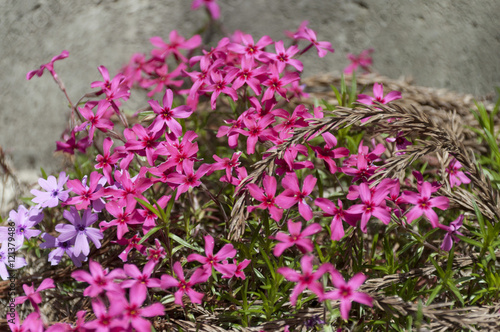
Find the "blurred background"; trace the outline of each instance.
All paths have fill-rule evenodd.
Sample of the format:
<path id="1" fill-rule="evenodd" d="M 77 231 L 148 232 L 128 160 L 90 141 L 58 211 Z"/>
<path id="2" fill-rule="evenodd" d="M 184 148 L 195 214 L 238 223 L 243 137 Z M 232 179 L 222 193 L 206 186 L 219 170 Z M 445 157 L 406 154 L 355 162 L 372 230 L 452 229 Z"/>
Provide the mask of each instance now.
<path id="1" fill-rule="evenodd" d="M 70 52 L 69 58 L 56 62 L 55 68 L 74 102 L 90 90 L 90 82 L 102 79 L 96 67 L 105 65 L 113 76 L 135 52 L 148 53 L 152 48 L 148 38 L 161 35 L 167 42 L 169 32 L 174 29 L 188 38 L 209 21 L 205 10 L 190 11 L 191 0 L 0 0 L 0 26 L 2 33 L 0 43 L 0 146 L 9 159 L 11 168 L 21 176 L 36 179 L 41 166 L 49 173 L 57 171 L 62 161 L 54 156 L 55 145 L 66 125 L 69 112 L 65 98 L 49 74 L 26 81 L 26 73 L 37 68 L 65 49 Z M 304 77 L 329 72 L 341 72 L 349 63 L 346 57 L 347 53 L 359 54 L 363 49 L 374 48 L 374 70 L 391 78 L 412 77 L 414 84 L 472 94 L 476 96 L 493 95 L 495 85 L 500 87 L 500 0 L 445 0 L 437 1 L 363 0 L 218 0 L 221 10 L 221 21 L 226 31 L 242 30 L 253 35 L 255 40 L 266 34 L 276 40 L 285 39 L 284 30 L 296 31 L 302 21 L 308 20 L 310 28 L 317 32 L 318 40 L 331 42 L 336 52 L 320 59 L 315 52 L 309 52 L 301 59 L 304 63 Z M 213 37 L 214 45 L 222 35 L 219 33 Z"/>

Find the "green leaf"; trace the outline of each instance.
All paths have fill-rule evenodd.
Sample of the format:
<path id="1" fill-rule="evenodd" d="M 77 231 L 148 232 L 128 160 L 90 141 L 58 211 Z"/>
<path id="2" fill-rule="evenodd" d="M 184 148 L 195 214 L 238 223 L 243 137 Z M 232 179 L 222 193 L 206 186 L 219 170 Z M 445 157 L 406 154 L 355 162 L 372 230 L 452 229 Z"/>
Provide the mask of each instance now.
<path id="1" fill-rule="evenodd" d="M 173 240 L 185 247 L 189 248 L 193 250 L 198 251 L 198 249 L 184 240 L 178 236 L 172 233 L 169 233 L 168 236 Z"/>
<path id="2" fill-rule="evenodd" d="M 342 99 L 341 95 L 336 87 L 332 85 L 330 85 L 331 88 L 335 94 L 335 95 L 337 99 L 337 101 L 340 107 L 342 104 Z"/>
<path id="3" fill-rule="evenodd" d="M 435 289 L 434 289 L 429 297 L 429 298 L 426 303 L 427 306 L 429 306 L 432 302 L 434 299 L 438 294 L 442 288 L 442 285 L 437 285 Z"/>
<path id="4" fill-rule="evenodd" d="M 48 176 L 47 175 L 44 169 L 42 168 L 40 168 L 41 173 L 43 178 L 46 179 L 47 179 Z"/>
<path id="5" fill-rule="evenodd" d="M 142 238 L 138 243 L 139 244 L 141 244 L 145 242 L 148 238 L 159 230 L 163 228 L 165 226 L 161 225 L 153 228 L 143 237 Z"/>

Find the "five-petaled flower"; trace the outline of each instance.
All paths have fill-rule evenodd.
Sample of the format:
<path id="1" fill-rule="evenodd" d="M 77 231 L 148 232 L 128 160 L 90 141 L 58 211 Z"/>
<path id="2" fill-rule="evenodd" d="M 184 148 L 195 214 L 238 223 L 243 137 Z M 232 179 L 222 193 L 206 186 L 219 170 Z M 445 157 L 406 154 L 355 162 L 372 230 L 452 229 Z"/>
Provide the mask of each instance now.
<path id="1" fill-rule="evenodd" d="M 321 225 L 317 223 L 314 223 L 308 226 L 302 231 L 302 223 L 298 222 L 294 223 L 290 218 L 287 222 L 289 235 L 283 232 L 278 232 L 273 238 L 281 242 L 276 245 L 273 251 L 274 255 L 278 257 L 282 254 L 284 250 L 294 245 L 296 245 L 302 253 L 311 252 L 314 247 L 312 241 L 308 237 L 313 235 L 321 231 L 322 229 Z"/>

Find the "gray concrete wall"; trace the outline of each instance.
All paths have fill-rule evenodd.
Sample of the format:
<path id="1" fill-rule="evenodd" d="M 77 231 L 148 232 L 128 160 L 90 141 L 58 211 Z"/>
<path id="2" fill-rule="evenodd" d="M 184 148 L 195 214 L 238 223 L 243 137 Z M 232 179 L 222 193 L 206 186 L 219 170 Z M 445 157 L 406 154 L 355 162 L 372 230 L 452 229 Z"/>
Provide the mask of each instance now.
<path id="1" fill-rule="evenodd" d="M 189 35 L 206 20 L 204 11 L 190 11 L 191 0 L 0 0 L 0 101 L 0 145 L 12 156 L 15 169 L 57 169 L 58 161 L 53 158 L 55 143 L 65 126 L 67 109 L 64 97 L 49 75 L 26 82 L 25 75 L 64 49 L 69 50 L 70 58 L 56 63 L 57 71 L 66 84 L 70 96 L 75 100 L 90 90 L 89 83 L 100 78 L 97 67 L 105 64 L 113 73 L 124 64 L 133 52 L 148 52 L 151 48 L 148 38 L 157 35 L 167 38 L 170 31 L 176 28 L 182 35 Z M 312 53 L 303 59 L 307 76 L 323 72 L 341 71 L 349 62 L 345 57 L 348 52 L 357 53 L 369 47 L 374 47 L 374 69 L 388 77 L 413 76 L 416 84 L 481 95 L 492 92 L 494 87 L 500 85 L 500 0 L 444 0 L 440 1 L 382 0 L 369 1 L 305 0 L 219 0 L 222 11 L 222 21 L 229 32 L 239 29 L 258 37 L 267 34 L 276 39 L 282 39 L 284 30 L 295 30 L 303 20 L 310 20 L 309 26 L 318 32 L 319 40 L 329 40 L 337 52 L 320 59 Z"/>

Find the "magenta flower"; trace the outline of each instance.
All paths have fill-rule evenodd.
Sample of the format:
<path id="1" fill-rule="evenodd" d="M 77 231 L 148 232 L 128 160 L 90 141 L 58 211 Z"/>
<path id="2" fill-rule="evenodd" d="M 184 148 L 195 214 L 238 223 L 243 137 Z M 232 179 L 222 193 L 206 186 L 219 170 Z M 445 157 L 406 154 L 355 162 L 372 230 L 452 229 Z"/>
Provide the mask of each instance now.
<path id="1" fill-rule="evenodd" d="M 251 58 L 243 57 L 241 60 L 241 66 L 233 83 L 232 88 L 236 90 L 242 86 L 246 83 L 255 93 L 257 95 L 261 95 L 261 88 L 260 84 L 261 82 L 260 77 L 266 73 L 266 70 L 264 66 L 255 68 L 255 62 Z"/>
<path id="2" fill-rule="evenodd" d="M 451 188 L 461 185 L 463 183 L 467 184 L 471 182 L 471 180 L 459 169 L 463 167 L 462 166 L 461 163 L 454 158 L 453 158 L 446 169 L 446 171 L 449 175 L 449 179 Z"/>
<path id="3" fill-rule="evenodd" d="M 252 118 L 244 117 L 243 121 L 248 131 L 241 129 L 236 129 L 237 132 L 243 135 L 248 136 L 247 143 L 247 154 L 251 154 L 255 153 L 255 146 L 259 138 L 265 140 L 266 140 L 275 133 L 272 128 L 267 128 L 271 123 L 275 122 L 274 115 L 272 114 L 268 114 L 257 122 L 257 118 Z"/>
<path id="4" fill-rule="evenodd" d="M 111 305 L 108 311 L 101 299 L 97 298 L 92 300 L 92 306 L 93 312 L 96 317 L 96 319 L 88 322 L 84 324 L 84 328 L 102 332 L 110 332 L 118 330 L 119 328 L 123 328 L 123 321 L 117 318 L 123 313 L 123 308 L 116 305 Z M 113 303 L 117 300 L 113 297 Z"/>
<path id="5" fill-rule="evenodd" d="M 71 207 L 69 211 L 65 210 L 63 213 L 64 218 L 68 220 L 71 224 L 58 224 L 55 228 L 61 235 L 57 238 L 61 242 L 66 242 L 72 239 L 75 239 L 74 251 L 74 255 L 79 256 L 81 252 L 86 256 L 90 254 L 90 249 L 88 239 L 92 241 L 97 248 L 101 248 L 101 244 L 99 241 L 103 239 L 103 234 L 97 229 L 89 227 L 96 222 L 98 218 L 98 214 L 92 214 L 91 209 L 87 209 L 83 212 L 83 216 L 81 217 L 75 207 Z"/>
<path id="6" fill-rule="evenodd" d="M 452 222 L 451 222 L 449 226 L 439 224 L 438 227 L 446 231 L 447 231 L 447 233 L 444 238 L 443 242 L 441 246 L 441 249 L 446 251 L 450 251 L 453 245 L 453 242 L 458 242 L 461 240 L 455 235 L 459 235 L 463 236 L 463 234 L 457 230 L 462 226 L 463 223 L 464 215 L 460 215 L 459 217 Z"/>
<path id="7" fill-rule="evenodd" d="M 226 169 L 226 179 L 229 181 L 231 178 L 233 169 L 237 168 L 241 163 L 238 160 L 242 153 L 240 150 L 240 152 L 234 153 L 232 157 L 230 158 L 221 158 L 218 156 L 214 154 L 213 157 L 216 161 L 216 163 L 212 164 L 211 167 L 211 171 L 220 170 Z"/>
<path id="8" fill-rule="evenodd" d="M 126 200 L 127 206 L 131 205 L 135 206 L 137 202 L 135 198 L 139 198 L 143 200 L 148 200 L 141 194 L 154 184 L 149 178 L 145 177 L 146 169 L 143 167 L 137 176 L 130 178 L 130 174 L 127 170 L 119 171 L 115 171 L 114 176 L 115 180 L 120 184 L 120 188 L 116 189 L 107 188 L 105 193 L 112 196 L 120 201 Z"/>
<path id="9" fill-rule="evenodd" d="M 39 69 L 28 72 L 26 76 L 27 80 L 30 80 L 35 74 L 39 77 L 41 77 L 43 73 L 44 69 L 47 69 L 51 74 L 56 81 L 58 80 L 58 77 L 53 67 L 55 61 L 63 59 L 68 57 L 69 56 L 69 52 L 65 50 L 60 53 L 62 54 L 53 57 L 49 63 L 41 65 Z"/>
<path id="10" fill-rule="evenodd" d="M 118 257 L 123 261 L 126 262 L 128 258 L 128 255 L 132 249 L 135 249 L 144 255 L 146 250 L 145 246 L 138 243 L 141 241 L 141 237 L 139 237 L 139 234 L 135 234 L 132 238 L 129 239 L 125 238 L 120 239 L 122 240 L 112 241 L 113 242 L 126 247 Z"/>
<path id="11" fill-rule="evenodd" d="M 182 126 L 174 119 L 179 118 L 186 118 L 190 116 L 194 111 L 188 106 L 182 105 L 178 107 L 172 109 L 173 97 L 173 93 L 171 89 L 167 89 L 163 98 L 163 108 L 159 105 L 158 101 L 154 100 L 149 100 L 148 102 L 151 106 L 154 112 L 157 116 L 151 125 L 151 130 L 154 132 L 159 132 L 163 127 L 165 125 L 173 132 L 176 137 L 182 136 Z"/>
<path id="12" fill-rule="evenodd" d="M 110 107 L 110 103 L 106 100 L 102 100 L 98 102 L 92 101 L 86 103 L 83 108 L 78 109 L 80 113 L 87 121 L 83 122 L 81 125 L 76 128 L 77 131 L 81 131 L 88 127 L 88 135 L 90 140 L 92 141 L 94 136 L 95 130 L 96 128 L 100 130 L 104 133 L 114 128 L 114 123 L 109 119 L 111 116 L 113 111 Z M 97 104 L 97 110 L 95 115 L 92 110 Z"/>
<path id="13" fill-rule="evenodd" d="M 205 5 L 208 11 L 213 19 L 216 20 L 220 18 L 220 9 L 218 3 L 217 5 L 217 0 L 193 0 L 191 7 L 192 11 L 197 9 L 203 4 Z"/>
<path id="14" fill-rule="evenodd" d="M 294 245 L 296 245 L 302 253 L 311 252 L 314 247 L 312 241 L 308 237 L 321 231 L 322 229 L 321 225 L 317 223 L 314 223 L 308 226 L 301 232 L 302 227 L 302 223 L 298 222 L 294 223 L 290 218 L 287 222 L 289 235 L 283 232 L 279 232 L 273 237 L 281 243 L 276 244 L 273 251 L 274 255 L 278 257 L 282 254 L 284 250 Z"/>
<path id="15" fill-rule="evenodd" d="M 276 206 L 276 200 L 275 193 L 276 195 L 277 182 L 275 177 L 267 175 L 265 175 L 263 181 L 263 189 L 259 188 L 256 184 L 252 183 L 247 185 L 247 188 L 252 197 L 258 201 L 263 202 L 256 206 L 250 206 L 246 209 L 251 212 L 258 208 L 263 209 L 268 209 L 270 214 L 271 218 L 278 222 L 280 221 L 282 216 L 283 210 Z"/>
<path id="16" fill-rule="evenodd" d="M 126 83 L 124 74 L 117 74 L 110 82 L 110 77 L 107 68 L 103 66 L 99 66 L 98 69 L 102 76 L 104 80 L 102 81 L 95 81 L 90 84 L 91 88 L 102 88 L 95 94 L 100 94 L 105 93 L 107 101 L 111 102 L 117 99 L 127 100 L 130 95 L 130 90 Z M 113 107 L 116 113 L 120 116 L 118 108 Z"/>
<path id="17" fill-rule="evenodd" d="M 69 332 L 80 331 L 84 328 L 86 311 L 84 310 L 79 310 L 76 315 L 77 319 L 74 325 L 71 325 L 67 323 L 57 323 L 51 326 L 44 331 L 47 332 Z M 35 329 L 34 329 L 31 331 L 39 331 Z M 102 332 L 107 332 L 108 331 L 104 330 Z M 101 332 L 101 329 L 98 331 Z"/>
<path id="18" fill-rule="evenodd" d="M 369 105 L 375 105 L 374 101 L 384 104 L 386 104 L 394 100 L 401 99 L 401 92 L 397 91 L 392 91 L 384 97 L 383 90 L 383 84 L 375 83 L 373 87 L 373 91 L 374 97 L 369 96 L 364 94 L 359 94 L 358 97 L 357 102 Z"/>
<path id="19" fill-rule="evenodd" d="M 32 198 L 33 202 L 38 204 L 42 207 L 54 207 L 58 205 L 60 201 L 64 202 L 68 199 L 70 190 L 64 190 L 64 186 L 69 178 L 65 172 L 60 172 L 58 181 L 53 175 L 48 176 L 47 180 L 40 178 L 38 182 L 41 188 L 45 190 L 45 192 L 34 189 L 30 192 L 37 197 Z"/>
<path id="20" fill-rule="evenodd" d="M 433 208 L 438 208 L 442 210 L 448 209 L 449 205 L 449 198 L 442 196 L 431 198 L 432 186 L 429 182 L 423 182 L 419 190 L 420 194 L 408 191 L 404 191 L 402 197 L 401 196 L 403 202 L 413 204 L 415 205 L 410 211 L 406 213 L 407 222 L 409 223 L 418 218 L 423 214 L 428 218 L 433 228 L 439 227 L 438 217 Z"/>
<path id="21" fill-rule="evenodd" d="M 283 41 L 276 41 L 275 44 L 276 53 L 263 53 L 260 59 L 267 59 L 272 61 L 276 63 L 279 72 L 283 72 L 286 66 L 286 65 L 290 65 L 294 67 L 299 72 L 303 70 L 303 66 L 302 62 L 296 59 L 291 59 L 299 50 L 297 46 L 295 45 L 290 46 L 288 49 L 285 49 Z"/>
<path id="22" fill-rule="evenodd" d="M 23 289 L 26 295 L 27 296 L 20 296 L 15 299 L 15 306 L 23 303 L 28 299 L 34 308 L 35 312 L 39 313 L 39 309 L 38 304 L 42 303 L 42 299 L 40 293 L 43 290 L 55 288 L 54 282 L 51 278 L 44 279 L 35 292 L 33 283 L 29 286 L 23 283 Z"/>
<path id="23" fill-rule="evenodd" d="M 67 187 L 71 189 L 78 196 L 71 197 L 65 204 L 71 205 L 75 205 L 77 210 L 87 209 L 90 203 L 100 199 L 104 194 L 104 190 L 102 186 L 99 182 L 103 176 L 96 171 L 95 171 L 90 174 L 90 179 L 88 187 L 86 184 L 86 175 L 82 181 L 77 179 L 73 180 L 69 180 L 67 183 Z"/>
<path id="24" fill-rule="evenodd" d="M 132 225 L 141 224 L 143 221 L 141 217 L 133 205 L 127 205 L 125 201 L 122 201 L 122 204 L 115 201 L 113 201 L 106 204 L 106 211 L 116 218 L 108 222 L 102 221 L 99 225 L 101 232 L 111 227 L 116 226 L 117 228 L 117 237 L 119 241 L 129 230 L 127 225 Z"/>
<path id="25" fill-rule="evenodd" d="M 349 156 L 349 149 L 342 147 L 333 149 L 337 144 L 337 139 L 330 133 L 323 133 L 322 135 L 326 143 L 324 148 L 319 147 L 315 146 L 311 146 L 311 148 L 315 153 L 317 158 L 323 160 L 325 165 L 326 165 L 328 170 L 333 174 L 337 173 L 338 168 L 336 163 L 334 159 L 345 157 Z"/>
<path id="26" fill-rule="evenodd" d="M 201 35 L 195 35 L 187 40 L 178 33 L 177 30 L 172 30 L 169 35 L 169 39 L 170 43 L 165 43 L 161 37 L 153 37 L 149 39 L 152 45 L 159 48 L 151 51 L 152 55 L 161 59 L 164 60 L 171 54 L 174 54 L 174 56 L 177 60 L 181 60 L 183 62 L 187 62 L 187 58 L 178 50 L 183 49 L 189 50 L 197 48 L 201 43 Z"/>
<path id="27" fill-rule="evenodd" d="M 88 283 L 90 285 L 84 291 L 83 295 L 86 296 L 95 297 L 104 291 L 111 291 L 121 293 L 122 291 L 121 287 L 117 283 L 113 283 L 115 279 L 125 279 L 127 278 L 122 269 L 115 269 L 108 273 L 108 269 L 103 269 L 101 265 L 91 259 L 89 263 L 89 269 L 90 273 L 85 271 L 81 270 L 74 271 L 71 275 L 75 280 Z"/>
<path id="28" fill-rule="evenodd" d="M 350 207 L 346 212 L 350 214 L 361 215 L 361 222 L 360 226 L 362 231 L 366 234 L 368 221 L 372 215 L 380 220 L 386 225 L 390 223 L 391 219 L 391 215 L 385 207 L 385 198 L 387 197 L 389 190 L 384 187 L 379 187 L 372 193 L 367 183 L 361 183 L 359 186 L 359 196 L 363 204 L 357 204 Z"/>
<path id="29" fill-rule="evenodd" d="M 315 201 L 315 205 L 319 206 L 325 213 L 322 215 L 325 217 L 333 217 L 330 225 L 331 235 L 331 239 L 334 241 L 338 241 L 342 239 L 345 234 L 343 226 L 342 221 L 345 221 L 352 226 L 356 226 L 356 220 L 355 216 L 350 215 L 343 210 L 343 203 L 339 198 L 338 203 L 338 207 L 336 207 L 334 203 L 329 200 L 325 198 L 317 198 Z"/>
<path id="30" fill-rule="evenodd" d="M 143 288 L 131 288 L 129 297 L 130 301 L 127 301 L 122 293 L 112 294 L 108 294 L 108 298 L 110 298 L 111 305 L 110 312 L 119 312 L 118 308 L 120 308 L 123 316 L 122 322 L 128 323 L 128 330 L 134 329 L 139 332 L 151 332 L 151 324 L 149 320 L 142 318 L 147 317 L 163 316 L 165 309 L 161 303 L 154 303 L 146 307 L 141 307 L 146 299 L 147 293 Z M 122 325 L 122 328 L 126 326 Z"/>
<path id="31" fill-rule="evenodd" d="M 245 281 L 246 277 L 243 271 L 246 267 L 250 264 L 251 260 L 245 259 L 242 262 L 238 263 L 237 263 L 236 259 L 233 259 L 233 265 L 236 266 L 236 271 L 235 271 L 233 276 L 241 279 Z M 224 266 L 230 264 L 226 261 L 223 262 Z M 227 275 L 223 275 L 222 278 L 231 278 Z"/>
<path id="32" fill-rule="evenodd" d="M 194 162 L 190 161 L 182 164 L 184 172 L 185 174 L 173 173 L 168 177 L 168 181 L 175 184 L 178 184 L 177 189 L 177 193 L 175 199 L 177 200 L 182 193 L 187 192 L 191 188 L 200 186 L 202 184 L 200 180 L 210 169 L 211 165 L 207 164 L 202 164 L 195 173 L 194 168 Z"/>
<path id="33" fill-rule="evenodd" d="M 350 53 L 346 56 L 351 62 L 351 64 L 344 69 L 344 73 L 346 74 L 350 74 L 354 71 L 355 71 L 360 67 L 366 72 L 370 72 L 371 70 L 370 66 L 372 65 L 372 60 L 373 62 L 371 55 L 374 51 L 374 50 L 375 49 L 372 48 L 364 50 L 358 55 L 355 55 Z"/>
<path id="34" fill-rule="evenodd" d="M 96 170 L 102 168 L 104 176 L 109 184 L 112 185 L 114 184 L 114 180 L 112 174 L 113 169 L 116 165 L 120 158 L 120 154 L 117 152 L 111 154 L 111 147 L 114 142 L 110 137 L 106 137 L 103 142 L 103 155 L 98 154 L 96 158 L 97 164 L 94 166 Z"/>
<path id="35" fill-rule="evenodd" d="M 158 239 L 156 237 L 155 241 L 155 245 L 156 246 L 147 248 L 147 255 L 146 259 L 149 261 L 150 260 L 156 263 L 157 264 L 158 263 L 168 255 Z"/>
<path id="36" fill-rule="evenodd" d="M 261 102 L 274 98 L 275 92 L 288 101 L 286 94 L 287 90 L 285 86 L 295 81 L 300 80 L 300 75 L 296 72 L 290 72 L 286 73 L 283 77 L 280 77 L 280 72 L 278 69 L 277 65 L 270 65 L 270 71 L 271 73 L 266 81 L 262 82 L 262 85 L 267 86 L 267 88 L 263 95 Z"/>
<path id="37" fill-rule="evenodd" d="M 169 275 L 162 275 L 161 280 L 161 286 L 164 290 L 172 287 L 176 287 L 179 289 L 174 293 L 175 299 L 174 303 L 179 305 L 184 306 L 182 299 L 183 294 L 187 294 L 189 297 L 192 303 L 201 304 L 204 294 L 197 292 L 192 288 L 195 284 L 202 283 L 206 282 L 210 276 L 211 272 L 211 269 L 206 269 L 202 267 L 195 270 L 189 281 L 186 281 L 182 267 L 180 262 L 175 262 L 173 266 L 173 270 L 178 279 L 176 279 Z"/>
<path id="38" fill-rule="evenodd" d="M 413 144 L 405 138 L 405 134 L 403 132 L 399 132 L 396 136 L 397 137 L 390 137 L 386 138 L 386 142 L 396 143 L 396 148 L 395 150 L 397 155 L 400 155 L 405 153 L 403 152 L 399 152 L 400 150 L 404 150 L 408 146 Z"/>
<path id="39" fill-rule="evenodd" d="M 313 46 L 317 48 L 318 56 L 321 58 L 325 56 L 329 52 L 334 53 L 334 49 L 332 47 L 330 42 L 322 41 L 317 41 L 317 37 L 315 31 L 304 26 L 302 30 L 297 32 L 294 36 L 295 39 L 304 39 L 310 41 L 311 45 L 306 48 L 302 53 L 303 53 Z"/>
<path id="40" fill-rule="evenodd" d="M 362 273 L 358 273 L 351 278 L 347 284 L 341 274 L 336 269 L 331 269 L 329 272 L 332 278 L 332 281 L 336 289 L 328 292 L 324 294 L 323 299 L 338 300 L 340 301 L 340 308 L 341 316 L 344 320 L 348 319 L 350 309 L 353 301 L 372 307 L 373 305 L 373 299 L 368 294 L 356 291 L 363 283 L 367 279 Z"/>
<path id="41" fill-rule="evenodd" d="M 63 134 L 62 141 L 56 141 L 56 151 L 62 151 L 71 155 L 74 155 L 76 149 L 80 151 L 81 153 L 85 153 L 87 148 L 92 144 L 88 135 L 78 140 L 76 138 L 76 132 L 74 127 L 69 136 L 67 133 Z"/>
<path id="42" fill-rule="evenodd" d="M 150 277 L 156 265 L 156 261 L 152 260 L 148 261 L 144 267 L 143 272 L 140 272 L 136 265 L 130 264 L 124 264 L 124 271 L 126 275 L 134 280 L 124 280 L 121 284 L 122 288 L 138 288 L 137 292 L 142 292 L 146 293 L 148 288 L 161 287 L 161 283 L 160 279 Z"/>
<path id="43" fill-rule="evenodd" d="M 306 220 L 309 221 L 313 216 L 312 210 L 310 206 L 306 203 L 305 198 L 309 196 L 314 189 L 317 179 L 313 175 L 309 175 L 304 179 L 303 186 L 302 190 L 300 189 L 298 179 L 296 173 L 287 173 L 282 181 L 282 185 L 286 190 L 276 198 L 276 203 L 283 208 L 288 209 L 298 203 L 298 207 L 300 215 Z"/>
<path id="44" fill-rule="evenodd" d="M 18 313 L 16 310 L 14 313 L 15 317 L 14 318 L 14 323 L 11 323 L 12 319 L 8 319 L 7 322 L 11 331 L 14 332 L 23 332 L 34 331 L 38 332 L 43 331 L 44 327 L 43 326 L 43 321 L 42 321 L 39 313 L 33 312 L 27 316 L 23 323 L 20 322 Z"/>
<path id="45" fill-rule="evenodd" d="M 223 276 L 233 276 L 236 270 L 236 266 L 232 264 L 221 264 L 221 262 L 229 258 L 233 258 L 236 254 L 236 250 L 234 248 L 232 244 L 227 244 L 222 247 L 217 254 L 213 255 L 214 243 L 214 238 L 210 235 L 204 236 L 205 244 L 205 256 L 196 253 L 188 255 L 187 260 L 189 262 L 196 261 L 202 264 L 204 269 L 211 271 L 212 267 L 217 271 L 223 274 Z"/>
<path id="46" fill-rule="evenodd" d="M 313 267 L 312 262 L 314 258 L 312 255 L 307 255 L 302 257 L 300 263 L 302 271 L 302 274 L 288 267 L 282 267 L 277 270 L 277 272 L 283 275 L 288 280 L 297 283 L 292 292 L 290 298 L 291 305 L 295 305 L 298 297 L 306 288 L 309 289 L 321 299 L 324 294 L 322 283 L 318 281 L 323 275 L 325 273 L 333 268 L 331 264 L 327 263 L 320 266 L 316 272 L 313 272 Z"/>
<path id="47" fill-rule="evenodd" d="M 204 88 L 203 91 L 208 92 L 213 91 L 211 98 L 211 107 L 214 111 L 216 107 L 216 100 L 218 96 L 222 93 L 226 94 L 231 97 L 234 102 L 239 98 L 235 89 L 229 86 L 230 82 L 231 84 L 239 71 L 238 69 L 234 68 L 227 72 L 224 78 L 221 73 L 213 71 L 210 74 L 212 84 L 209 85 Z"/>
<path id="48" fill-rule="evenodd" d="M 248 34 L 241 34 L 241 42 L 243 45 L 236 43 L 232 43 L 227 47 L 229 51 L 239 54 L 244 54 L 246 58 L 254 59 L 258 59 L 263 53 L 265 47 L 273 42 L 271 38 L 267 35 L 262 37 L 257 43 L 254 43 L 253 37 Z"/>

